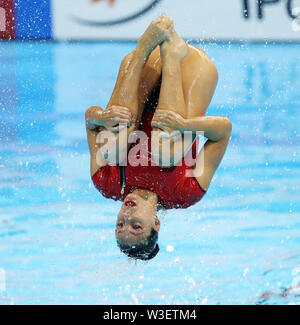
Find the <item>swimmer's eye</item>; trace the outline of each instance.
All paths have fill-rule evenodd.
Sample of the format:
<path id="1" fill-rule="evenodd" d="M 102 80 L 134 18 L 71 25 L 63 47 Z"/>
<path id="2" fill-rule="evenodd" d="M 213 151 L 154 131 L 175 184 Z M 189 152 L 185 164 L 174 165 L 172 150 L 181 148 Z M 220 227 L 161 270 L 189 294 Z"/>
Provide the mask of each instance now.
<path id="1" fill-rule="evenodd" d="M 117 223 L 117 226 L 121 228 L 122 228 L 124 224 L 120 222 L 121 223 Z"/>
<path id="2" fill-rule="evenodd" d="M 140 225 L 136 224 L 134 224 L 133 227 L 133 229 L 138 230 L 138 229 L 142 229 L 142 227 Z"/>

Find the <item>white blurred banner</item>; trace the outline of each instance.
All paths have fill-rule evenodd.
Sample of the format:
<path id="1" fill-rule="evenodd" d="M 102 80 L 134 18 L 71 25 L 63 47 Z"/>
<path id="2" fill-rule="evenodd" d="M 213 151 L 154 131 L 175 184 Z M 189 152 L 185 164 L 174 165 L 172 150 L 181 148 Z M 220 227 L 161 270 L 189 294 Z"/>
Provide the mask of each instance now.
<path id="1" fill-rule="evenodd" d="M 52 0 L 53 38 L 60 40 L 72 39 L 81 40 L 136 40 L 145 29 L 149 22 L 164 12 L 174 20 L 176 28 L 183 38 L 197 40 L 300 40 L 300 0 L 174 0 Z"/>

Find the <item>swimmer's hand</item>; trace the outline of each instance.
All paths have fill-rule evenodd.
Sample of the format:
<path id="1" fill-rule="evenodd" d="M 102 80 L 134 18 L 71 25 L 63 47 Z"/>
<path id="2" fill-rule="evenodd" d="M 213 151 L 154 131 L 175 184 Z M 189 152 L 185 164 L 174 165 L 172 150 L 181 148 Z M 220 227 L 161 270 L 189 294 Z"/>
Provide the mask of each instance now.
<path id="1" fill-rule="evenodd" d="M 85 114 L 86 120 L 86 125 L 89 130 L 95 130 L 97 131 L 99 127 L 103 127 L 112 132 L 118 132 L 122 128 L 126 127 L 130 127 L 132 123 L 134 117 L 128 108 L 121 106 L 113 105 L 106 109 L 107 110 L 103 110 L 98 106 L 93 106 L 88 109 Z"/>
<path id="2" fill-rule="evenodd" d="M 157 110 L 155 113 L 151 123 L 152 127 L 160 128 L 162 129 L 166 128 L 170 128 L 174 130 L 179 130 L 177 131 L 183 132 L 185 129 L 186 120 L 180 115 L 171 111 L 165 110 Z"/>
<path id="3" fill-rule="evenodd" d="M 133 116 L 129 109 L 125 107 L 121 106 L 112 105 L 112 106 L 103 111 L 101 115 L 102 115 L 102 125 L 108 130 L 112 132 L 117 132 L 121 129 L 125 127 L 130 127 L 132 123 L 133 119 Z"/>

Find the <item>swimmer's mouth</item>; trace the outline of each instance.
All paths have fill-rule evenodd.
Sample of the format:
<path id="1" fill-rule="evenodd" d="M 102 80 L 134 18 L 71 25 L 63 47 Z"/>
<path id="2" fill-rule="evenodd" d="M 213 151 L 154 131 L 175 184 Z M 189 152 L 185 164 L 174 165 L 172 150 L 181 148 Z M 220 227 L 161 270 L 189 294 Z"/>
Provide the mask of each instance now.
<path id="1" fill-rule="evenodd" d="M 130 207 L 135 207 L 136 205 L 136 204 L 133 200 L 129 200 L 125 202 L 125 206 Z"/>

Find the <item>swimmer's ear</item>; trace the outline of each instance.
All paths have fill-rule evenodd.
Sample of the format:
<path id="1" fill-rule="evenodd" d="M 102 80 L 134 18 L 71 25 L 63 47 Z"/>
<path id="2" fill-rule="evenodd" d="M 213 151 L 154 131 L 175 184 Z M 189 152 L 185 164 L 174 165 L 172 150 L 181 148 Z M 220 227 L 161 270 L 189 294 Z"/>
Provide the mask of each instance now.
<path id="1" fill-rule="evenodd" d="M 154 228 L 154 230 L 158 232 L 160 229 L 160 221 L 157 216 L 156 218 L 155 216 L 155 224 L 153 228 Z"/>

